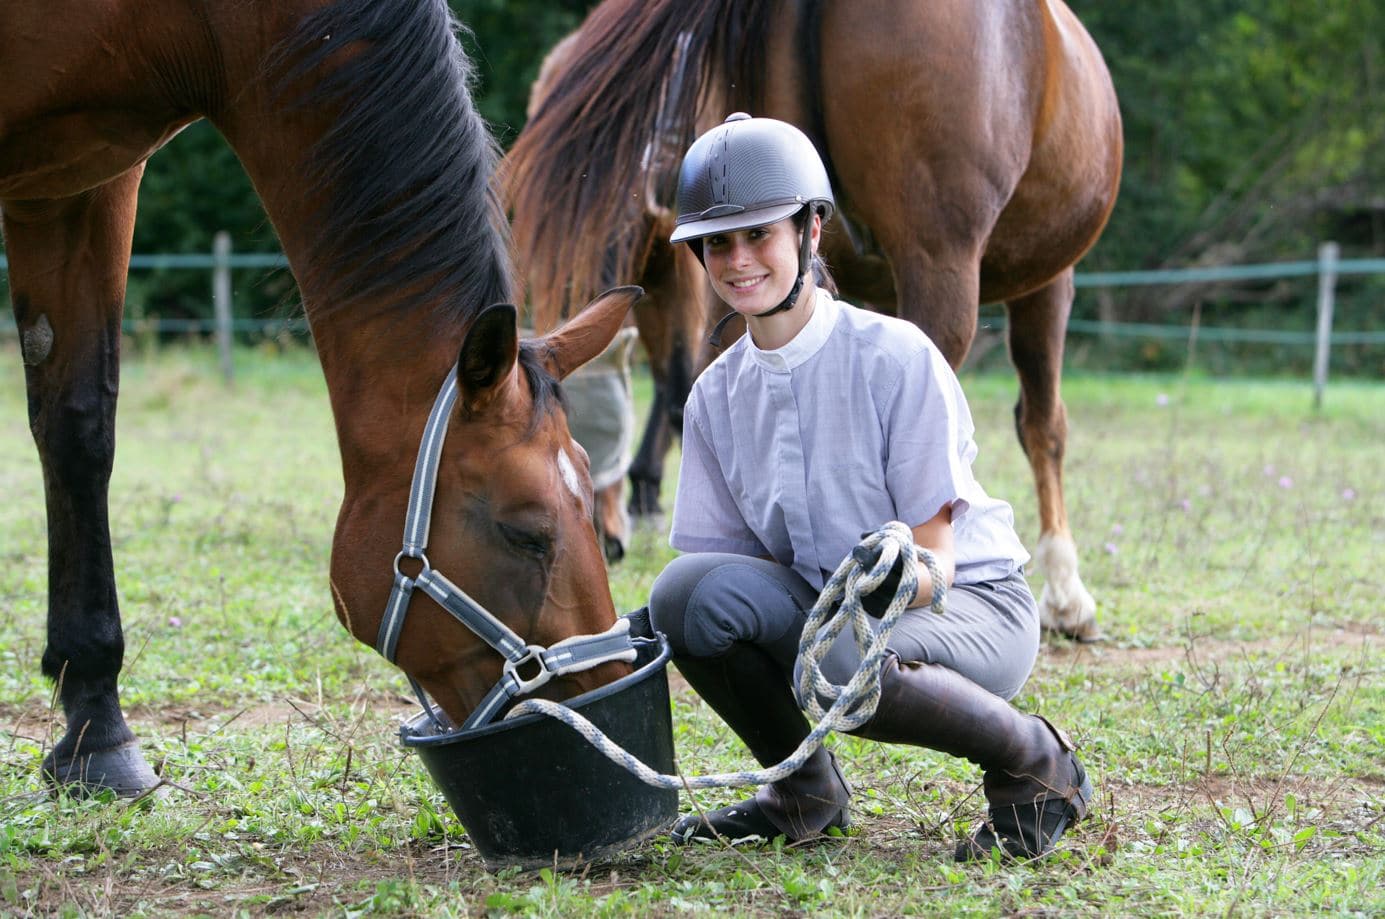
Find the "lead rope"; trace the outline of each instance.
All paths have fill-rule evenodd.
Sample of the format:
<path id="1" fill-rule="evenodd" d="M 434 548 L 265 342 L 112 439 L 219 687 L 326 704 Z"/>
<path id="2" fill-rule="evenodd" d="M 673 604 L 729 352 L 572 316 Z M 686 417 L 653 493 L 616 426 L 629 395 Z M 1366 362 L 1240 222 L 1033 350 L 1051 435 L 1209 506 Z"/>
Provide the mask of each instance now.
<path id="1" fill-rule="evenodd" d="M 533 713 L 548 715 L 572 727 L 606 757 L 652 787 L 664 789 L 698 789 L 767 784 L 789 776 L 803 766 L 831 731 L 849 731 L 866 723 L 873 716 L 880 697 L 879 673 L 891 632 L 918 588 L 917 565 L 921 561 L 929 571 L 933 587 L 930 610 L 943 613 L 946 587 L 932 552 L 914 545 L 909 527 L 895 520 L 864 537 L 856 552 L 847 555 L 824 587 L 805 624 L 798 652 L 798 698 L 817 724 L 790 756 L 775 766 L 753 771 L 739 771 L 694 777 L 660 774 L 611 740 L 582 715 L 562 704 L 536 699 L 526 701 L 512 709 L 507 718 Z M 823 677 L 819 664 L 849 621 L 863 660 L 852 678 L 841 687 Z M 901 554 L 903 558 L 901 580 L 876 632 L 872 630 L 860 598 L 880 586 Z M 880 554 L 874 565 L 867 571 L 855 556 L 879 548 Z M 844 598 L 834 613 L 832 606 L 838 597 Z M 824 711 L 820 699 L 833 700 Z"/>

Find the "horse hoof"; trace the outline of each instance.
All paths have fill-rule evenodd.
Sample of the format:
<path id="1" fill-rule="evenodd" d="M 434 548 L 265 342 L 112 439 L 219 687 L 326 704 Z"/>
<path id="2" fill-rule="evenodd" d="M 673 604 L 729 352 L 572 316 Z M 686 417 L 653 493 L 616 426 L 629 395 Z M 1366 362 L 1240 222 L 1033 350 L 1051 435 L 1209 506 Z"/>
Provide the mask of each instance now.
<path id="1" fill-rule="evenodd" d="M 112 749 L 85 754 L 58 761 L 52 752 L 43 760 L 42 775 L 55 791 L 60 790 L 79 796 L 93 795 L 104 790 L 114 791 L 117 796 L 127 798 L 137 797 L 159 786 L 161 781 L 149 765 L 139 748 L 138 741 L 133 740 Z"/>
<path id="2" fill-rule="evenodd" d="M 1052 582 L 1046 584 L 1039 601 L 1040 623 L 1043 628 L 1080 642 L 1087 643 L 1104 640 L 1095 615 L 1096 602 L 1080 581 L 1076 581 L 1064 591 L 1054 590 Z"/>
<path id="3" fill-rule="evenodd" d="M 1081 580 L 1077 570 L 1077 552 L 1071 538 L 1065 535 L 1053 534 L 1042 537 L 1033 554 L 1040 570 L 1045 575 L 1045 584 L 1039 600 L 1040 623 L 1043 629 L 1061 634 L 1082 643 L 1101 640 L 1101 632 L 1096 620 L 1096 602 Z"/>
<path id="4" fill-rule="evenodd" d="M 1091 606 L 1065 607 L 1056 607 L 1046 587 L 1039 602 L 1040 616 L 1040 624 L 1043 630 L 1057 634 L 1081 643 L 1092 643 L 1106 640 L 1095 617 L 1095 604 L 1088 593 L 1085 598 L 1091 602 Z"/>

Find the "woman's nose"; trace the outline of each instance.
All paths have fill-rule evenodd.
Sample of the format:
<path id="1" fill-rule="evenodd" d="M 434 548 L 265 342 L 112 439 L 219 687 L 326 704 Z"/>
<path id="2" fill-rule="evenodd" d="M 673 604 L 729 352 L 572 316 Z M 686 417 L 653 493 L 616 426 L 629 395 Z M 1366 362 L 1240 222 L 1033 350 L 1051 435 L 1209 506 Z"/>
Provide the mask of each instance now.
<path id="1" fill-rule="evenodd" d="M 734 239 L 729 243 L 728 250 L 728 262 L 733 266 L 739 266 L 748 263 L 750 256 L 750 247 L 743 241 L 738 239 Z"/>

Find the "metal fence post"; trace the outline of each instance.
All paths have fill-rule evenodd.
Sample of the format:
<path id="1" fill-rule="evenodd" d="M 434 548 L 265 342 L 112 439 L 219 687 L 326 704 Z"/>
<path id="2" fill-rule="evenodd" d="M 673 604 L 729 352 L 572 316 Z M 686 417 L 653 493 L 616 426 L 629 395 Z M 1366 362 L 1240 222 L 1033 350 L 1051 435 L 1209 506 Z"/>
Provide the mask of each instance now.
<path id="1" fill-rule="evenodd" d="M 213 276 L 212 291 L 216 330 L 215 335 L 224 382 L 229 386 L 233 383 L 231 283 L 230 273 L 231 239 L 227 231 L 219 231 L 214 235 L 213 248 Z"/>
<path id="2" fill-rule="evenodd" d="M 1339 245 L 1329 241 L 1320 245 L 1318 254 L 1319 272 L 1316 343 L 1314 366 L 1314 410 L 1321 410 L 1327 378 L 1330 350 Z"/>

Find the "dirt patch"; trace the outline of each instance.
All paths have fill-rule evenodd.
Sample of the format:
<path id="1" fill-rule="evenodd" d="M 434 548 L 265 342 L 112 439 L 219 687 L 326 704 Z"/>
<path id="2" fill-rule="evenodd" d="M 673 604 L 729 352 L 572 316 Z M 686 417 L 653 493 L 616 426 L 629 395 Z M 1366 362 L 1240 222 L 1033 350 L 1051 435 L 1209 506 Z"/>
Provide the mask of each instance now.
<path id="1" fill-rule="evenodd" d="M 1379 643 L 1380 635 L 1377 629 L 1366 623 L 1349 623 L 1329 628 L 1306 629 L 1300 634 L 1247 641 L 1200 636 L 1186 636 L 1179 644 L 1145 648 L 1127 646 L 1116 643 L 1102 642 L 1087 644 L 1057 639 L 1046 641 L 1040 648 L 1040 665 L 1106 667 L 1125 669 L 1147 669 L 1185 660 L 1205 662 L 1261 657 L 1282 658 L 1307 656 L 1325 647 L 1335 649 L 1371 649 Z"/>

